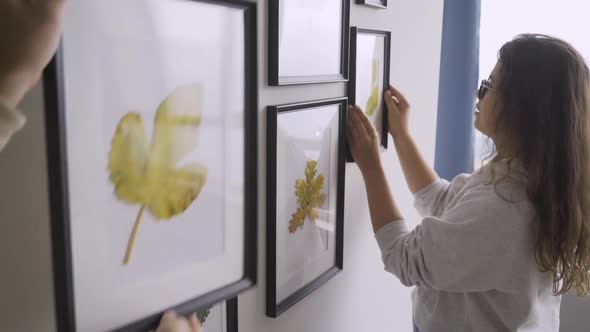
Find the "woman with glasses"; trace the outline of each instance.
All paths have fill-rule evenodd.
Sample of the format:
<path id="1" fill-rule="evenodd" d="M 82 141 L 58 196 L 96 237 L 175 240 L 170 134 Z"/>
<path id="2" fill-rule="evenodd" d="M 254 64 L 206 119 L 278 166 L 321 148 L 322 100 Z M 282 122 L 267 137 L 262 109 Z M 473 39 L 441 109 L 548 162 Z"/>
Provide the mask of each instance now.
<path id="1" fill-rule="evenodd" d="M 391 193 L 381 164 L 377 134 L 358 106 L 349 109 L 349 140 L 352 152 L 365 181 L 372 223 L 386 270 L 394 274 L 405 286 L 415 286 L 412 296 L 415 329 L 423 332 L 440 331 L 558 331 L 561 295 L 571 289 L 582 295 L 590 294 L 590 76 L 588 67 L 579 53 L 566 42 L 549 36 L 527 34 L 516 37 L 501 48 L 497 64 L 489 77 L 479 87 L 475 127 L 493 141 L 495 146 L 490 162 L 472 174 L 459 175 L 450 182 L 439 178 L 423 159 L 408 129 L 409 103 L 393 86 L 385 94 L 389 118 L 389 129 L 409 188 L 415 197 L 415 205 L 423 219 L 413 231 L 408 229 Z"/>

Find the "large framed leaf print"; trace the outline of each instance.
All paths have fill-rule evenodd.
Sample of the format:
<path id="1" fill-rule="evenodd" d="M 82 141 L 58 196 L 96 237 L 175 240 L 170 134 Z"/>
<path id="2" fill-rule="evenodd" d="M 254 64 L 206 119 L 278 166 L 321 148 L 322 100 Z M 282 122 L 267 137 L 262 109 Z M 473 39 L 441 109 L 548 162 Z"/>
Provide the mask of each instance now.
<path id="1" fill-rule="evenodd" d="M 156 327 L 162 313 L 169 308 L 187 314 L 235 296 L 256 283 L 257 130 L 256 7 L 254 2 L 242 0 L 104 0 L 70 2 L 66 12 L 62 45 L 45 73 L 46 122 L 57 321 L 59 331 L 145 331 Z"/>
<path id="2" fill-rule="evenodd" d="M 301 300 L 341 271 L 343 267 L 343 229 L 345 162 L 345 135 L 347 98 L 273 106 L 267 108 L 267 246 L 267 316 L 276 317 Z"/>

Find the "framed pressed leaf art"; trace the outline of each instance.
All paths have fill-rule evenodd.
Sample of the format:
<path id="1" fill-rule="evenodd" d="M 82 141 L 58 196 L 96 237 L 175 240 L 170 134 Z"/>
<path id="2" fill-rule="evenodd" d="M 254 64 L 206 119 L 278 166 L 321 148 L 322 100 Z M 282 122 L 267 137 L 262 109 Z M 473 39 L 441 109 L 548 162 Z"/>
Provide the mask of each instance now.
<path id="1" fill-rule="evenodd" d="M 389 87 L 391 33 L 387 31 L 374 30 L 351 27 L 351 46 L 350 67 L 351 75 L 348 84 L 348 95 L 350 104 L 359 106 L 364 112 L 377 131 L 383 149 L 387 149 L 388 139 L 388 119 L 386 106 L 383 97 L 385 90 Z M 354 161 L 349 150 L 347 148 L 347 161 Z"/>
<path id="2" fill-rule="evenodd" d="M 347 98 L 336 99 L 268 107 L 267 114 L 267 259 L 267 316 L 276 317 L 336 275 L 343 267 L 343 230 L 345 159 L 345 135 Z"/>
<path id="3" fill-rule="evenodd" d="M 63 331 L 144 331 L 155 328 L 163 311 L 170 309 L 186 314 L 235 296 L 256 283 L 257 130 L 256 7 L 254 2 L 242 0 L 104 0 L 72 2 L 67 8 L 62 45 L 45 73 L 46 120 L 49 166 L 51 217 L 58 330 Z"/>

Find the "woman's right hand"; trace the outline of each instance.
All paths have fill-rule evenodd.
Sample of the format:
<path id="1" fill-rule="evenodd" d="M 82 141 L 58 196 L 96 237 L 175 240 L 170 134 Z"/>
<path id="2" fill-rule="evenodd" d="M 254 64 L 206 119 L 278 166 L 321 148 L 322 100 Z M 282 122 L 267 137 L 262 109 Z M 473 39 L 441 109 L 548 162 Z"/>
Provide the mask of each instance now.
<path id="1" fill-rule="evenodd" d="M 388 111 L 388 120 L 389 132 L 394 139 L 404 135 L 408 135 L 409 133 L 408 126 L 410 105 L 401 93 L 391 85 L 385 92 L 385 100 Z"/>

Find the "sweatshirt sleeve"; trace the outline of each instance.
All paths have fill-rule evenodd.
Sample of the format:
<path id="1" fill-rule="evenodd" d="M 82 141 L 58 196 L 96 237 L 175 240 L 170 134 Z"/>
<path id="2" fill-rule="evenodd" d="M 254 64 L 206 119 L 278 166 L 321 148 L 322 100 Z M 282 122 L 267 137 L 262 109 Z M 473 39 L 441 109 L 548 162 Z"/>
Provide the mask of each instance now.
<path id="1" fill-rule="evenodd" d="M 512 278 L 516 275 L 521 275 L 526 278 L 530 260 L 527 244 L 531 241 L 521 218 L 515 218 L 517 211 L 510 203 L 502 200 L 490 188 L 482 190 L 475 188 L 468 191 L 457 205 L 440 217 L 426 217 L 411 233 L 403 221 L 393 222 L 382 227 L 375 235 L 382 254 L 385 270 L 395 275 L 405 286 L 417 286 L 446 291 L 467 292 L 482 292 L 491 290 L 517 291 L 523 284 Z M 522 274 L 517 271 L 523 269 Z"/>
<path id="2" fill-rule="evenodd" d="M 470 176 L 469 174 L 460 174 L 454 178 L 452 182 L 443 179 L 439 179 L 422 189 L 412 194 L 415 198 L 414 205 L 418 212 L 422 216 L 439 216 L 445 208 L 457 194 L 466 184 Z"/>

